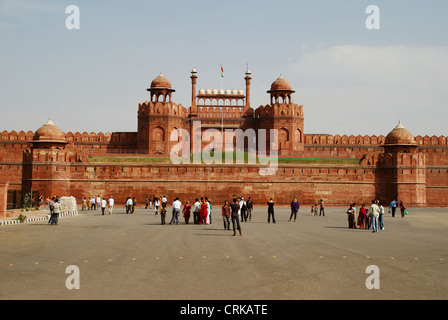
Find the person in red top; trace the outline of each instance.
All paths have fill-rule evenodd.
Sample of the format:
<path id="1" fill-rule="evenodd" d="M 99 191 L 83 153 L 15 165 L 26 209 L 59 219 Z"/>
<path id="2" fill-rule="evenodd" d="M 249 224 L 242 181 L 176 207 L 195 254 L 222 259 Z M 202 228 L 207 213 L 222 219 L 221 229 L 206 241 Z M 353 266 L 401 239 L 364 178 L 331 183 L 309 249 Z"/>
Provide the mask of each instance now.
<path id="1" fill-rule="evenodd" d="M 231 209 L 227 200 L 225 200 L 225 202 L 222 208 L 222 214 L 224 226 L 224 230 L 230 230 L 230 211 Z"/>
<path id="2" fill-rule="evenodd" d="M 368 209 L 366 207 L 365 209 L 365 204 L 362 204 L 362 206 L 359 211 L 358 222 L 358 224 L 359 228 L 364 229 L 365 227 L 365 220 Z"/>
<path id="3" fill-rule="evenodd" d="M 189 222 L 191 207 L 190 202 L 188 201 L 186 201 L 186 203 L 183 209 L 183 216 L 185 220 L 185 223 L 188 224 Z"/>
<path id="4" fill-rule="evenodd" d="M 208 213 L 208 208 L 207 204 L 206 204 L 204 199 L 202 199 L 200 211 L 200 220 L 199 224 L 206 224 L 206 220 Z"/>

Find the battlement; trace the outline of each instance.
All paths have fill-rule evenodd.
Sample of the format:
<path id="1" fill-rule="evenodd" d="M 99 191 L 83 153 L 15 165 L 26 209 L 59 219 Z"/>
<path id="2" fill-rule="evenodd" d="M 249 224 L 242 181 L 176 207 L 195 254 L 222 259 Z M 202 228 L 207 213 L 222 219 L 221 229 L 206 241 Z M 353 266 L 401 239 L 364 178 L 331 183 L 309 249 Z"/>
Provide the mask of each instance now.
<path id="1" fill-rule="evenodd" d="M 258 118 L 268 117 L 283 116 L 296 117 L 303 118 L 303 106 L 293 103 L 289 104 L 281 103 L 280 104 L 276 104 L 261 106 L 255 110 L 255 117 Z"/>
<path id="2" fill-rule="evenodd" d="M 139 116 L 158 115 L 168 115 L 186 117 L 187 115 L 187 109 L 180 104 L 179 105 L 171 102 L 156 102 L 146 101 L 142 103 L 139 103 L 139 107 L 138 112 Z"/>
<path id="3" fill-rule="evenodd" d="M 395 166 L 425 166 L 425 155 L 420 153 L 415 153 L 411 154 L 407 153 L 395 153 L 397 154 L 376 152 L 377 153 L 368 153 L 361 159 L 360 164 L 363 166 L 376 166 L 380 167 Z"/>
<path id="4" fill-rule="evenodd" d="M 353 135 L 343 135 L 319 134 L 305 134 L 305 144 L 312 145 L 331 145 L 335 144 L 340 145 L 383 145 L 385 141 L 385 136 L 381 135 L 378 136 L 374 135 L 371 136 L 367 135 L 362 136 L 360 135 L 355 136 Z M 418 146 L 447 146 L 447 137 L 443 136 L 419 136 L 414 136 Z"/>
<path id="5" fill-rule="evenodd" d="M 34 132 L 32 131 L 26 131 L 28 132 L 21 131 L 17 133 L 17 132 L 13 130 L 14 131 L 9 132 L 5 130 L 1 133 L 0 141 L 13 141 L 24 142 L 28 142 L 33 140 Z"/>

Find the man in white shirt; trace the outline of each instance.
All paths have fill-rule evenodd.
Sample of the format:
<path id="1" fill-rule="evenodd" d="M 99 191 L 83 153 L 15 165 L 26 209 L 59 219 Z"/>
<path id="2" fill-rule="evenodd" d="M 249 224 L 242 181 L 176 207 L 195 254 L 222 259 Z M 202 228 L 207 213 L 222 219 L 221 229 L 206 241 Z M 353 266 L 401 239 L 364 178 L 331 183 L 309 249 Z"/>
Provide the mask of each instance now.
<path id="1" fill-rule="evenodd" d="M 92 210 L 96 210 L 96 200 L 94 196 L 91 197 L 91 202 L 92 204 L 90 209 Z"/>
<path id="2" fill-rule="evenodd" d="M 243 221 L 247 222 L 247 211 L 246 200 L 245 202 L 244 197 L 241 197 L 239 204 L 240 206 L 240 216 L 241 220 L 239 221 L 243 222 Z"/>
<path id="3" fill-rule="evenodd" d="M 194 204 L 193 208 L 193 212 L 194 224 L 199 224 L 200 218 L 200 213 L 201 203 L 200 203 L 198 198 L 196 198 L 196 202 Z"/>
<path id="4" fill-rule="evenodd" d="M 172 205 L 173 208 L 172 217 L 170 224 L 174 224 L 175 222 L 178 226 L 179 222 L 179 216 L 182 203 L 180 202 L 178 197 L 176 197 L 176 198 Z"/>
<path id="5" fill-rule="evenodd" d="M 99 194 L 96 199 L 97 207 L 97 209 L 101 207 L 101 199 Z"/>
<path id="6" fill-rule="evenodd" d="M 371 232 L 377 232 L 378 230 L 378 222 L 379 212 L 380 210 L 377 204 L 375 203 L 377 202 L 376 200 L 372 200 L 372 204 L 370 208 L 370 215 L 371 223 L 373 231 Z"/>
<path id="7" fill-rule="evenodd" d="M 101 205 L 102 215 L 104 215 L 105 209 L 107 205 L 107 201 L 103 198 L 101 201 Z"/>
<path id="8" fill-rule="evenodd" d="M 112 196 L 110 196 L 108 203 L 109 205 L 109 209 L 108 209 L 110 216 L 112 213 L 114 204 L 114 200 Z"/>
<path id="9" fill-rule="evenodd" d="M 126 205 L 126 214 L 128 214 L 132 212 L 131 210 L 132 210 L 133 201 L 131 197 L 128 197 L 128 198 L 125 205 Z"/>
<path id="10" fill-rule="evenodd" d="M 57 225 L 58 223 L 59 214 L 61 210 L 61 206 L 59 200 L 60 199 L 56 199 L 56 201 L 54 201 L 53 206 L 54 217 L 52 217 L 52 221 L 51 224 L 53 225 Z"/>

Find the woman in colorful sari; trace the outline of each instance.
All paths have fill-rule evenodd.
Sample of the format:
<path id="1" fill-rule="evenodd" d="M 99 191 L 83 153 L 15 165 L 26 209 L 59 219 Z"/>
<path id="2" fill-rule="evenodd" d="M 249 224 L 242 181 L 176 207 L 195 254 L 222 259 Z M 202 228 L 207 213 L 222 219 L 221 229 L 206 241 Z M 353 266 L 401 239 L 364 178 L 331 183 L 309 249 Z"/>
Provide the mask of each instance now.
<path id="1" fill-rule="evenodd" d="M 185 220 L 185 223 L 188 224 L 190 216 L 191 206 L 189 201 L 186 201 L 186 203 L 183 209 L 183 216 Z"/>
<path id="2" fill-rule="evenodd" d="M 206 224 L 206 221 L 208 213 L 208 206 L 205 201 L 206 200 L 202 200 L 201 204 L 200 213 L 200 223 L 198 224 Z"/>
<path id="3" fill-rule="evenodd" d="M 359 211 L 358 220 L 358 224 L 359 228 L 364 229 L 365 227 L 365 219 L 367 211 L 367 208 L 365 208 L 365 204 L 362 204 L 362 206 Z"/>

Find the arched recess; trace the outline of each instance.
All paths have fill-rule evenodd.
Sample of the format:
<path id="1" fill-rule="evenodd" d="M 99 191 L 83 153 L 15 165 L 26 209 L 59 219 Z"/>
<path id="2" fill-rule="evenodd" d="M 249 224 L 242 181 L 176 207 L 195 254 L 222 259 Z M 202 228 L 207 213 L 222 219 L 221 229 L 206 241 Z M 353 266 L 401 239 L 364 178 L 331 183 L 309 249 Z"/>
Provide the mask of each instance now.
<path id="1" fill-rule="evenodd" d="M 298 143 L 302 143 L 302 134 L 300 129 L 297 129 L 295 132 L 295 142 Z"/>
<path id="2" fill-rule="evenodd" d="M 285 128 L 280 128 L 278 131 L 278 139 L 279 143 L 281 142 L 285 142 L 289 141 L 289 131 Z"/>
<path id="3" fill-rule="evenodd" d="M 162 127 L 158 126 L 153 129 L 153 139 L 158 142 L 160 141 L 164 141 L 165 139 L 165 131 Z"/>

